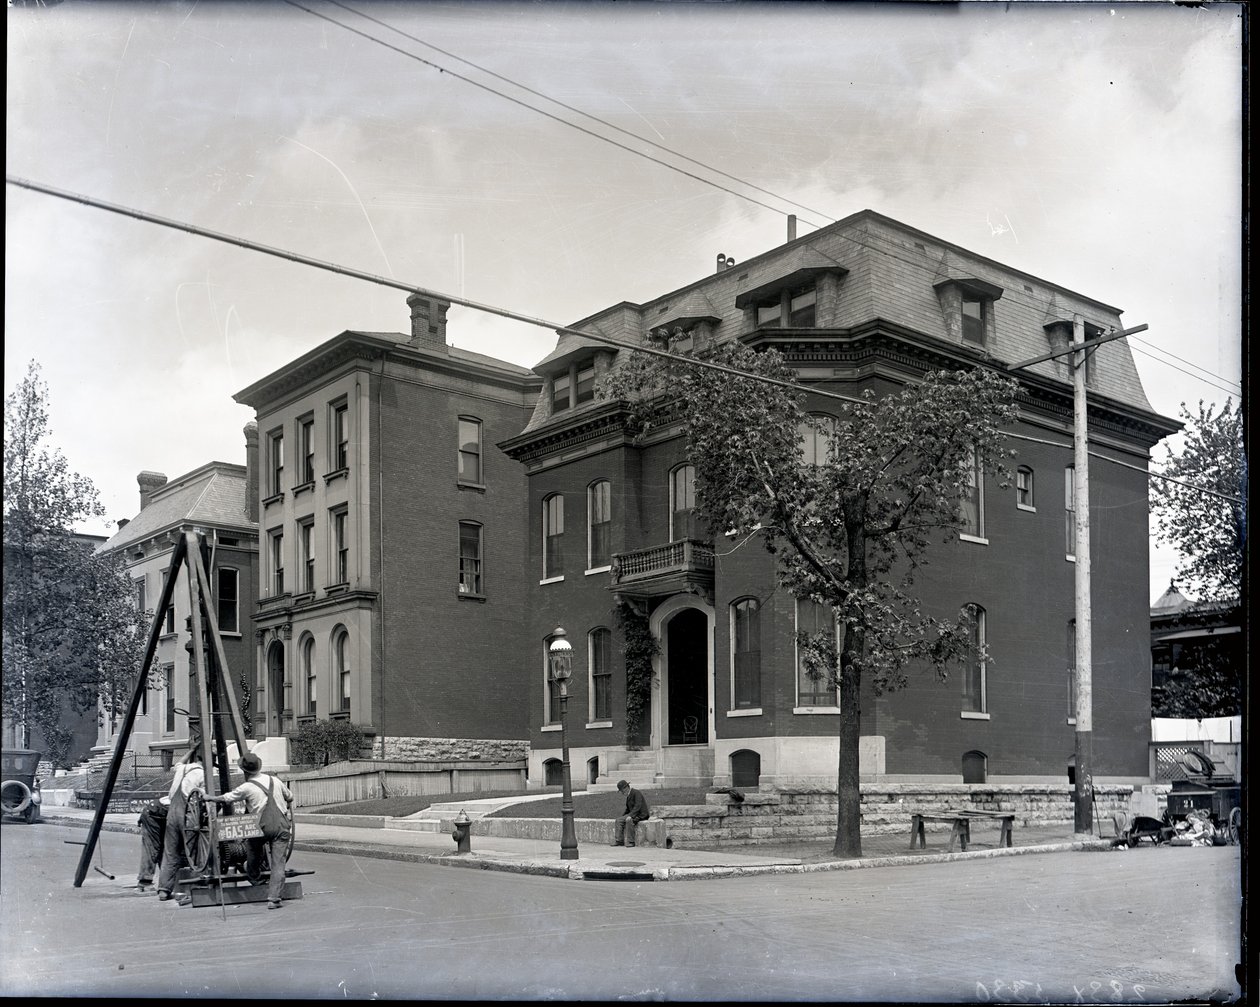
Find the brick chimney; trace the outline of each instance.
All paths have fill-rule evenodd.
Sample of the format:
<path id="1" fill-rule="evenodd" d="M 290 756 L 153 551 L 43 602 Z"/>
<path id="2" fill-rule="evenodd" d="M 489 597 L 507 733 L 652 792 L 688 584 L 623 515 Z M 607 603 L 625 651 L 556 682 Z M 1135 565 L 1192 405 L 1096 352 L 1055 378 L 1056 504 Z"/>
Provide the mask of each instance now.
<path id="1" fill-rule="evenodd" d="M 246 503 L 245 512 L 250 521 L 255 522 L 259 521 L 259 482 L 258 475 L 259 439 L 257 422 L 251 420 L 244 426 L 246 466 Z"/>
<path id="2" fill-rule="evenodd" d="M 139 473 L 137 479 L 140 490 L 140 509 L 143 510 L 148 504 L 154 492 L 155 492 L 168 482 L 167 476 L 163 473 L 145 470 Z"/>
<path id="3" fill-rule="evenodd" d="M 418 347 L 443 352 L 448 352 L 446 337 L 447 312 L 451 303 L 413 292 L 406 300 L 411 312 L 411 337 L 407 344 Z"/>

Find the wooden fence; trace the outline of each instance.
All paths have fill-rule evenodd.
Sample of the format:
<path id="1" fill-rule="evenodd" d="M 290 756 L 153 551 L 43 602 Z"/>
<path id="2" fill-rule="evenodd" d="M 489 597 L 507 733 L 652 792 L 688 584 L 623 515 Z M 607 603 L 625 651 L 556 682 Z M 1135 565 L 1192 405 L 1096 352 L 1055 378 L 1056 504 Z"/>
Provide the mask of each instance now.
<path id="1" fill-rule="evenodd" d="M 484 763 L 475 761 L 395 762 L 371 760 L 352 760 L 324 767 L 305 770 L 297 769 L 282 774 L 294 796 L 297 808 L 310 808 L 387 797 L 477 793 L 481 792 L 526 790 L 526 764 L 524 760 L 510 762 Z"/>

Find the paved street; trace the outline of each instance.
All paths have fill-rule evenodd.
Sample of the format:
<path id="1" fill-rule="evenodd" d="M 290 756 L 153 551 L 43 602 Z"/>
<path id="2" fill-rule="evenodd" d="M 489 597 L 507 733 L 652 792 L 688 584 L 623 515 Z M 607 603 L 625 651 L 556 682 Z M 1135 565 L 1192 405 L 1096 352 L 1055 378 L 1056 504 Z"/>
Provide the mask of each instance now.
<path id="1" fill-rule="evenodd" d="M 103 833 L 100 855 L 114 882 L 93 871 L 79 890 L 71 883 L 84 831 L 57 825 L 4 825 L 0 870 L 0 994 L 27 995 L 552 999 L 566 998 L 1095 1002 L 1152 1002 L 1235 994 L 1239 907 L 1239 849 L 1145 848 L 1133 851 L 1061 853 L 811 874 L 671 883 L 576 881 L 299 851 L 290 866 L 317 872 L 302 879 L 306 896 L 273 913 L 258 906 L 186 909 L 126 889 L 133 880 L 139 840 L 132 834 Z"/>

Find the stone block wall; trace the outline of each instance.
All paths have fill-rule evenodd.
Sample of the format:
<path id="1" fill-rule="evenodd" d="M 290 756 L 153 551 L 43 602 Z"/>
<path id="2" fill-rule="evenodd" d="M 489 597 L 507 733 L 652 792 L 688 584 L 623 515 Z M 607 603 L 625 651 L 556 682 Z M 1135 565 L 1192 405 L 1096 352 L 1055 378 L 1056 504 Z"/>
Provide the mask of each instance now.
<path id="1" fill-rule="evenodd" d="M 742 845 L 797 839 L 823 839 L 833 837 L 836 829 L 837 797 L 835 790 L 804 786 L 782 786 L 770 792 L 746 792 L 743 802 L 733 802 L 727 794 L 707 794 L 706 805 L 662 806 L 653 813 L 664 821 L 668 837 L 675 845 L 732 843 Z M 977 810 L 1014 813 L 1016 826 L 1072 825 L 1074 789 L 1066 784 L 1015 785 L 919 784 L 887 784 L 862 786 L 862 832 L 869 835 L 909 832 L 912 814 L 949 810 Z M 1106 823 L 1118 812 L 1129 813 L 1134 788 L 1127 785 L 1097 785 L 1094 819 Z M 948 823 L 926 823 L 927 831 L 949 830 Z"/>
<path id="2" fill-rule="evenodd" d="M 511 762 L 526 760 L 529 750 L 529 744 L 526 740 L 496 739 L 389 737 L 384 740 L 384 751 L 382 751 L 382 739 L 378 737 L 373 741 L 372 752 L 373 758 L 399 762 L 418 761 L 466 761 Z"/>

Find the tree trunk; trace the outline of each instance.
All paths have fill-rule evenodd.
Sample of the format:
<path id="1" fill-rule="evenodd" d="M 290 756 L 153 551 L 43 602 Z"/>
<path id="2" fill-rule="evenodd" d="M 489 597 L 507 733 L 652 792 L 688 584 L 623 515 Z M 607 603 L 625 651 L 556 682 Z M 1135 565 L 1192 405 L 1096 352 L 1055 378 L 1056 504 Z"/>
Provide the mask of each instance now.
<path id="1" fill-rule="evenodd" d="M 837 826 L 834 853 L 839 858 L 856 858 L 861 856 L 861 800 L 859 766 L 860 710 L 860 672 L 853 662 L 854 653 L 860 653 L 862 630 L 847 635 L 840 657 L 840 689 L 841 703 L 837 784 L 838 795 Z"/>
<path id="2" fill-rule="evenodd" d="M 861 856 L 861 798 L 859 768 L 860 744 L 860 695 L 861 671 L 855 660 L 864 654 L 864 628 L 857 626 L 846 631 L 839 659 L 840 711 L 837 787 L 838 796 L 837 825 L 834 853 L 839 858 L 856 858 Z M 858 519 L 846 520 L 849 545 L 848 566 L 850 583 L 855 591 L 866 587 L 865 534 L 859 511 Z"/>

